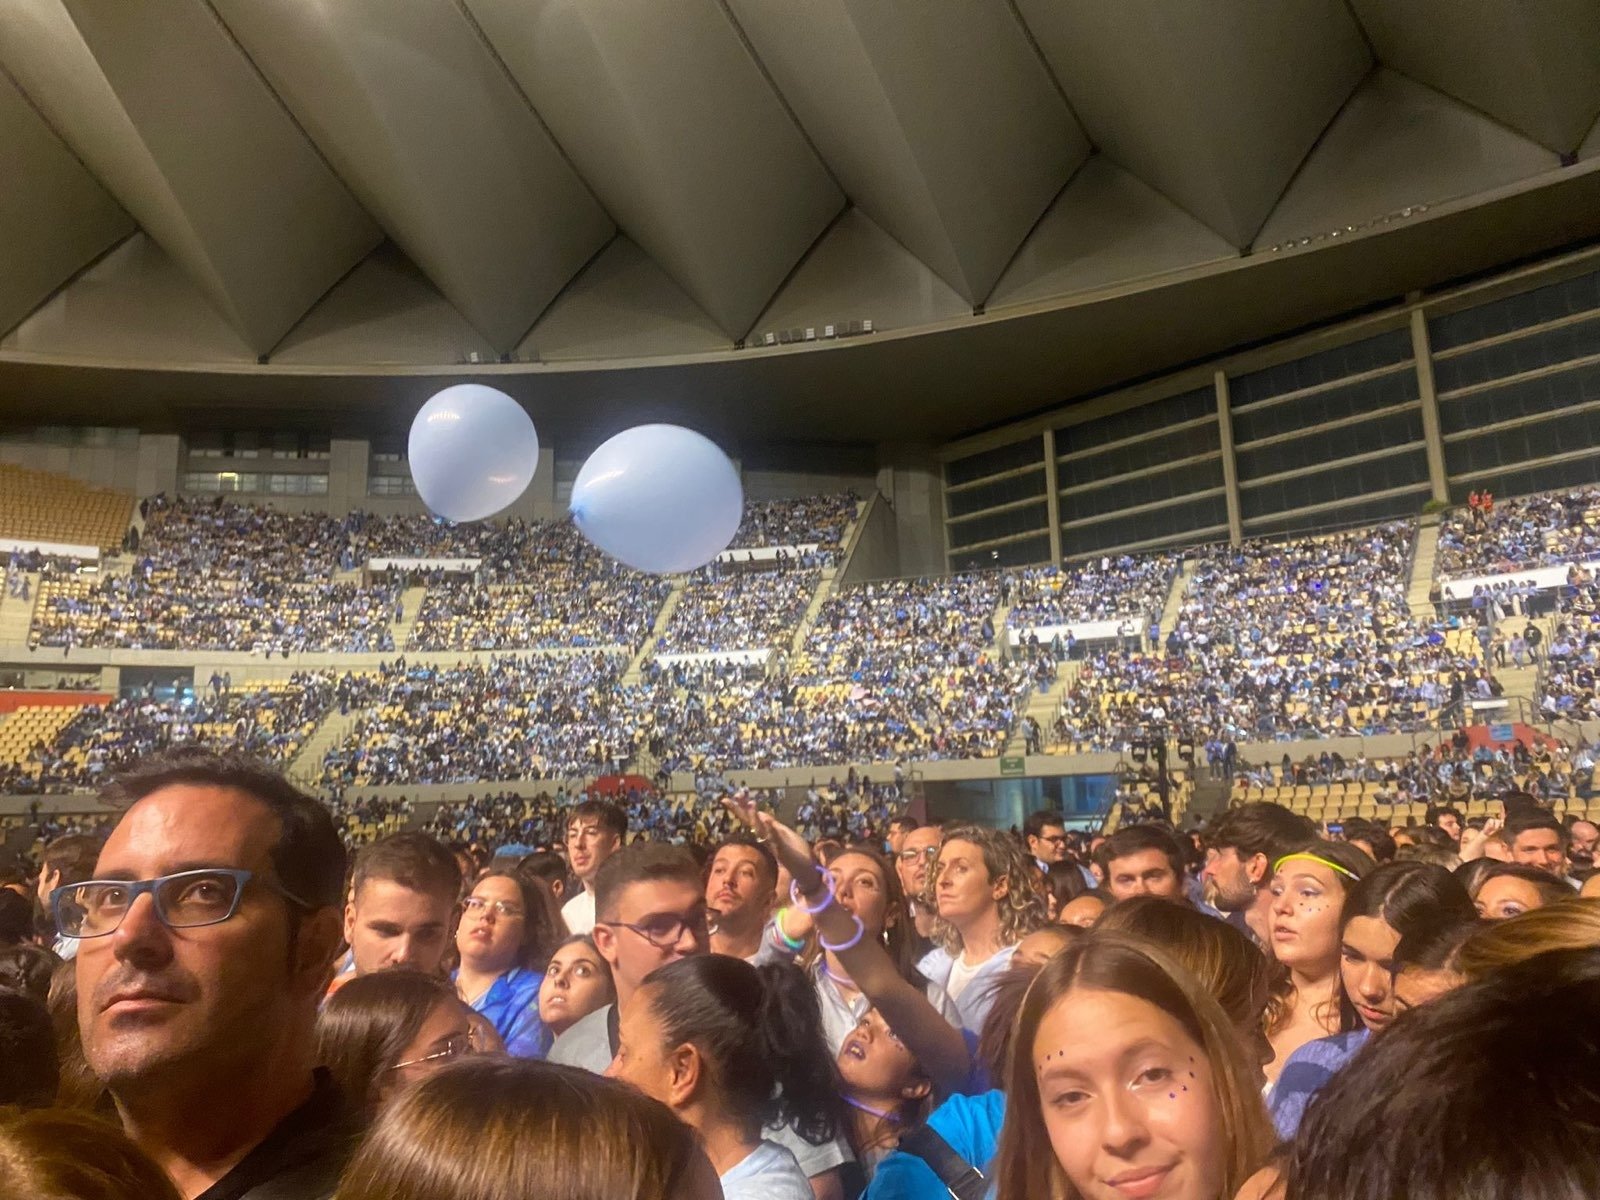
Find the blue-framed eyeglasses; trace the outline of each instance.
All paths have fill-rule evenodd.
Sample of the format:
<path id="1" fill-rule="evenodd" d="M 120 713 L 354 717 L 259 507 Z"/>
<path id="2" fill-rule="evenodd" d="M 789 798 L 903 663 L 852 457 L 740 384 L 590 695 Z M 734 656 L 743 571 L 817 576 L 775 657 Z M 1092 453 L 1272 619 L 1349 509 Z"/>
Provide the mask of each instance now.
<path id="1" fill-rule="evenodd" d="M 62 936 L 79 939 L 106 936 L 116 931 L 139 896 L 150 893 L 159 920 L 172 929 L 194 928 L 221 923 L 236 915 L 246 883 L 257 877 L 254 872 L 244 869 L 210 868 L 180 872 L 147 880 L 92 880 L 58 887 L 50 893 L 51 910 L 57 930 Z M 262 883 L 305 910 L 315 907 L 270 880 L 262 879 Z"/>

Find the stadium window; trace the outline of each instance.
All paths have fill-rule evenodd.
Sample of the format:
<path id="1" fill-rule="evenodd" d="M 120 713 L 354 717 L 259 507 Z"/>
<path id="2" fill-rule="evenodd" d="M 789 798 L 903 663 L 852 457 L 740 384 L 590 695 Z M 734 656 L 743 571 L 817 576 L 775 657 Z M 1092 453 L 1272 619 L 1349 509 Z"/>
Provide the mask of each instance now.
<path id="1" fill-rule="evenodd" d="M 416 496 L 415 484 L 409 475 L 378 475 L 369 477 L 368 494 L 372 496 Z"/>

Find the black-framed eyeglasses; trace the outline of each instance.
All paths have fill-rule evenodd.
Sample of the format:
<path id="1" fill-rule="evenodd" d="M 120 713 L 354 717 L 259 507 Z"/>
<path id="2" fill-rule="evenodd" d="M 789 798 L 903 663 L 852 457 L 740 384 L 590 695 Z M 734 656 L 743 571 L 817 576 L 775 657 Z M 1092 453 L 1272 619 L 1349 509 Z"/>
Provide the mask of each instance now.
<path id="1" fill-rule="evenodd" d="M 51 912 L 59 935 L 77 939 L 105 936 L 116 932 L 140 894 L 151 894 L 157 917 L 169 928 L 180 929 L 201 927 L 225 922 L 236 914 L 246 884 L 258 876 L 246 869 L 208 868 L 180 872 L 145 880 L 92 880 L 58 887 L 50 893 Z M 258 880 L 304 910 L 315 907 L 269 879 Z"/>
<path id="2" fill-rule="evenodd" d="M 711 928 L 708 913 L 704 909 L 687 918 L 674 914 L 657 914 L 640 923 L 614 922 L 597 922 L 611 927 L 628 929 L 640 936 L 658 949 L 669 949 L 677 945 L 686 931 L 694 934 L 697 940 L 704 941 L 710 936 Z"/>

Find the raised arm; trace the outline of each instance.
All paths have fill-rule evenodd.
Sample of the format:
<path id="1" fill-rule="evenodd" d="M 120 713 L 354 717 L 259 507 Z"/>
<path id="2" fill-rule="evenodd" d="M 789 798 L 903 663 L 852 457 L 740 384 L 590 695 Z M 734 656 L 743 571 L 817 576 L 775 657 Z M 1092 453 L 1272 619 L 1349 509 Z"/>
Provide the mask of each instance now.
<path id="1" fill-rule="evenodd" d="M 874 939 L 862 937 L 859 919 L 833 900 L 832 880 L 815 861 L 809 843 L 773 815 L 761 812 L 743 794 L 724 802 L 763 837 L 792 876 L 821 940 L 835 952 L 853 982 L 917 1059 L 936 1087 L 947 1093 L 963 1090 L 971 1076 L 971 1060 L 964 1036 L 929 1002 L 925 991 L 905 979 L 884 947 Z"/>

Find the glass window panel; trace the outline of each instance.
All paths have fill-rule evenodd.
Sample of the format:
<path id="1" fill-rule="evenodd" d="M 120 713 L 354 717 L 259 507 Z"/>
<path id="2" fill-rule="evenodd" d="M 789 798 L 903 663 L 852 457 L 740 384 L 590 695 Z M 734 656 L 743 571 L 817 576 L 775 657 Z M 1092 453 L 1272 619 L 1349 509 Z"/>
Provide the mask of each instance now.
<path id="1" fill-rule="evenodd" d="M 1043 461 L 1043 437 L 1034 437 L 950 462 L 945 467 L 945 479 L 948 484 L 958 485 Z"/>
<path id="2" fill-rule="evenodd" d="M 1022 539 L 996 547 L 959 553 L 952 551 L 949 559 L 952 571 L 965 571 L 1049 562 L 1050 558 L 1050 549 L 1048 532 L 1033 538 Z"/>
<path id="3" fill-rule="evenodd" d="M 1036 504 L 953 523 L 948 526 L 951 548 L 961 547 L 1014 534 L 1048 529 L 1048 517 L 1045 503 L 1041 501 Z"/>
<path id="4" fill-rule="evenodd" d="M 1044 497 L 1046 490 L 1044 470 L 1042 464 L 1038 469 L 1016 476 L 946 493 L 947 510 L 950 516 L 963 516 L 1020 500 Z"/>

